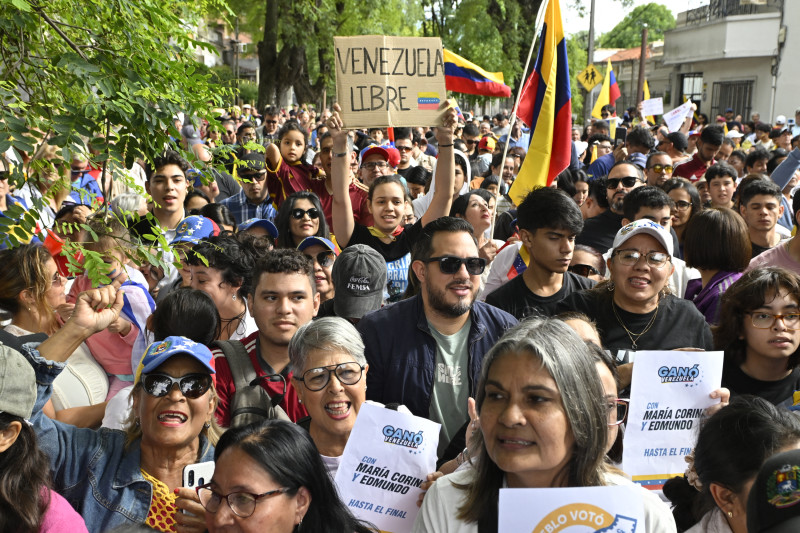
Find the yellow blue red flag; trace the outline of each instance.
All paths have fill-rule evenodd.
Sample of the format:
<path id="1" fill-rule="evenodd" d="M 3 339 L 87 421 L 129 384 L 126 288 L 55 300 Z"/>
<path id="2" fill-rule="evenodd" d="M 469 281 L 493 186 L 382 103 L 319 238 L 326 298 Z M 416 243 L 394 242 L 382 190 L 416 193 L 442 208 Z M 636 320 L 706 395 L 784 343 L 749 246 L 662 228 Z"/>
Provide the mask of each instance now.
<path id="1" fill-rule="evenodd" d="M 531 128 L 529 149 L 518 175 L 509 192 L 512 200 L 518 205 L 530 190 L 538 186 L 549 186 L 558 174 L 568 167 L 571 156 L 571 130 L 572 122 L 570 81 L 566 42 L 563 30 L 559 0 L 550 0 L 547 6 L 539 46 L 539 50 L 533 72 L 526 82 L 520 99 L 517 116 Z"/>
<path id="2" fill-rule="evenodd" d="M 503 72 L 489 72 L 449 50 L 444 49 L 445 84 L 448 91 L 469 94 L 496 97 L 511 97 L 511 88 L 504 84 Z"/>

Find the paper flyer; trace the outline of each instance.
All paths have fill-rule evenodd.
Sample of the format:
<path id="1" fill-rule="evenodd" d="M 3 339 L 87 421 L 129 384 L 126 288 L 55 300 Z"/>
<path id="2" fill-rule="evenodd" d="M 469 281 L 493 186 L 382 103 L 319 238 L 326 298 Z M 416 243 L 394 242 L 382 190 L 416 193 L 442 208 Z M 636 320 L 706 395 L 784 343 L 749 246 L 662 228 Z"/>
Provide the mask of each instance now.
<path id="1" fill-rule="evenodd" d="M 709 394 L 720 387 L 724 352 L 670 351 L 638 351 L 633 368 L 630 403 L 623 445 L 623 470 L 637 483 L 651 490 L 660 491 L 667 480 L 684 474 L 686 467 L 684 457 L 690 453 L 696 439 L 699 421 L 705 409 L 719 401 L 710 399 Z"/>
<path id="2" fill-rule="evenodd" d="M 632 485 L 574 488 L 526 489 L 500 489 L 498 531 L 506 533 L 578 533 L 592 532 L 615 533 L 634 533 L 645 532 L 644 510 L 641 489 Z"/>
<path id="3" fill-rule="evenodd" d="M 670 132 L 675 132 L 679 130 L 685 119 L 692 111 L 692 101 L 688 101 L 680 106 L 664 114 L 663 118 Z"/>
<path id="4" fill-rule="evenodd" d="M 663 115 L 663 97 L 658 97 L 642 101 L 642 111 L 645 116 L 656 115 Z"/>
<path id="5" fill-rule="evenodd" d="M 335 479 L 342 500 L 354 515 L 375 525 L 381 532 L 392 533 L 411 532 L 418 510 L 416 502 L 421 491 L 420 487 L 428 474 L 436 471 L 436 464 L 440 425 L 427 419 L 365 403 L 361 407 L 344 451 Z"/>

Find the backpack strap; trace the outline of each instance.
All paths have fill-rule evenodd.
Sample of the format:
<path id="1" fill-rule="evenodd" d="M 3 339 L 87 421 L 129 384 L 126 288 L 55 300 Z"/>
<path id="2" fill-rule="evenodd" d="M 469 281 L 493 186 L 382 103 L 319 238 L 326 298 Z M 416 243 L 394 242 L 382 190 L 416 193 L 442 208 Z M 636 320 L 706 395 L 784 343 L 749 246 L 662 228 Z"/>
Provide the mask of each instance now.
<path id="1" fill-rule="evenodd" d="M 214 344 L 220 348 L 223 352 L 229 365 L 236 390 L 244 390 L 257 376 L 251 360 L 243 343 L 238 340 L 217 340 Z"/>

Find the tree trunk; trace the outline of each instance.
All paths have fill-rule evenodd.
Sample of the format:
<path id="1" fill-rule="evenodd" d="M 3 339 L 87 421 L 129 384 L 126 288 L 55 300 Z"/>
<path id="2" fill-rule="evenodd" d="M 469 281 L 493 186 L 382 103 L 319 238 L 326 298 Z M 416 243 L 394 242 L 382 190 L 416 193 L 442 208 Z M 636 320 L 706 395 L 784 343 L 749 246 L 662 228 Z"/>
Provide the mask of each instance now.
<path id="1" fill-rule="evenodd" d="M 278 78 L 278 54 L 277 50 L 278 34 L 278 0 L 266 0 L 266 11 L 264 29 L 264 39 L 257 46 L 259 59 L 260 75 L 257 106 L 260 111 L 272 104 L 277 104 L 279 95 L 277 82 Z"/>

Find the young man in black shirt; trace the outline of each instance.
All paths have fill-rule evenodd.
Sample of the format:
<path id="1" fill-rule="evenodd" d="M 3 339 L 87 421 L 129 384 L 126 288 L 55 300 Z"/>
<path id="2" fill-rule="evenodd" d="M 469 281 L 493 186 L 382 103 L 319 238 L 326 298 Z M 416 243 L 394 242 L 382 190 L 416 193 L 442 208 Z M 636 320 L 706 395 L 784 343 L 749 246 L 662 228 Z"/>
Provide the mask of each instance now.
<path id="1" fill-rule="evenodd" d="M 556 304 L 571 293 L 594 286 L 596 282 L 568 271 L 575 244 L 575 238 L 582 230 L 583 220 L 579 206 L 564 191 L 548 187 L 537 189 L 528 194 L 518 208 L 517 223 L 523 246 L 530 258 L 528 266 L 524 272 L 487 296 L 486 302 L 511 314 L 518 319 L 535 314 L 551 315 Z"/>

